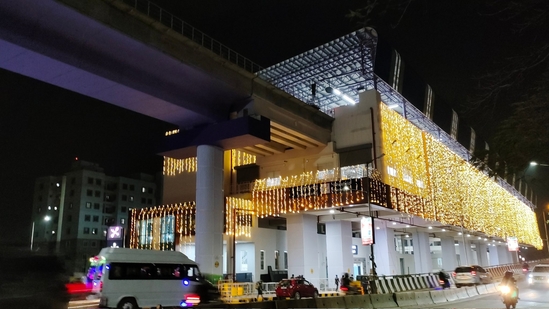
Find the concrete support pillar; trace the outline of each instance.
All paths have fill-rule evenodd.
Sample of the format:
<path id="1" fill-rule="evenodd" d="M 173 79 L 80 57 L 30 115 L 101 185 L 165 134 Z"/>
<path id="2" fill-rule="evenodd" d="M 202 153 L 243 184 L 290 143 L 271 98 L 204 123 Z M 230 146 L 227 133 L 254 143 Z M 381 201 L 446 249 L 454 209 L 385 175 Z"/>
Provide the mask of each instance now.
<path id="1" fill-rule="evenodd" d="M 457 261 L 456 250 L 455 242 L 453 237 L 441 237 L 441 242 L 442 264 L 442 268 L 446 271 L 453 271 L 456 267 L 458 265 Z"/>
<path id="2" fill-rule="evenodd" d="M 416 273 L 428 273 L 433 271 L 433 266 L 430 248 L 429 238 L 429 234 L 424 232 L 415 231 L 412 233 L 413 241 L 414 259 L 415 265 L 415 269 Z"/>
<path id="3" fill-rule="evenodd" d="M 223 228 L 225 211 L 224 210 L 223 169 L 223 150 L 217 147 L 206 145 L 199 145 L 197 151 L 196 201 L 196 259 L 200 264 L 201 272 L 222 275 L 223 269 Z"/>
<path id="4" fill-rule="evenodd" d="M 513 252 L 508 251 L 510 255 L 511 263 L 519 263 L 519 261 L 518 252 L 516 251 L 511 251 Z"/>
<path id="5" fill-rule="evenodd" d="M 352 273 L 354 260 L 353 261 L 352 246 L 352 222 L 348 221 L 334 221 L 326 223 L 326 240 L 328 271 L 328 283 L 330 287 L 334 286 L 334 281 L 336 274 L 340 279 L 343 272 Z"/>
<path id="6" fill-rule="evenodd" d="M 498 253 L 500 264 L 507 264 L 511 263 L 511 262 L 508 249 L 506 246 L 497 246 L 498 250 Z"/>
<path id="7" fill-rule="evenodd" d="M 474 265 L 478 265 L 479 264 L 478 262 L 477 245 L 472 242 L 470 244 L 469 242 L 470 250 L 466 253 L 468 253 L 469 263 L 470 264 Z"/>
<path id="8" fill-rule="evenodd" d="M 385 222 L 378 220 L 375 225 L 381 229 L 374 229 L 375 236 L 374 255 L 375 255 L 376 271 L 379 276 L 384 275 L 394 275 L 400 273 L 400 268 L 397 262 L 397 257 L 394 242 L 394 230 L 385 226 Z M 368 252 L 370 252 L 370 248 L 367 248 Z"/>
<path id="9" fill-rule="evenodd" d="M 488 251 L 487 253 L 488 247 L 486 243 L 478 243 L 477 246 L 478 261 L 480 266 L 486 267 L 490 265 L 488 258 Z"/>
<path id="10" fill-rule="evenodd" d="M 320 273 L 319 268 L 319 261 L 317 229 L 317 217 L 312 215 L 297 214 L 295 215 L 289 215 L 286 222 L 287 232 L 286 230 L 288 250 L 288 275 L 294 274 L 296 276 L 303 275 L 305 278 L 316 286 L 320 286 L 319 277 Z M 351 252 L 351 246 L 350 244 L 347 251 Z"/>
<path id="11" fill-rule="evenodd" d="M 472 256 L 471 245 L 469 241 L 465 239 L 459 239 L 458 242 L 460 258 L 460 266 L 469 265 L 473 264 L 473 260 Z"/>
<path id="12" fill-rule="evenodd" d="M 499 259 L 498 246 L 490 246 L 488 247 L 489 251 L 489 265 L 491 266 L 495 266 L 501 264 Z"/>

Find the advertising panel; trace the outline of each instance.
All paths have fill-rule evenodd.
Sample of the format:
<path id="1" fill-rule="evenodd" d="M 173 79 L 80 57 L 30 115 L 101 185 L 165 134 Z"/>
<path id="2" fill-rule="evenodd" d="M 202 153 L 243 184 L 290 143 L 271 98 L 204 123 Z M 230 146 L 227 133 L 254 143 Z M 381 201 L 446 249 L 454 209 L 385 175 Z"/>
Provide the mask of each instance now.
<path id="1" fill-rule="evenodd" d="M 363 217 L 361 220 L 361 232 L 362 244 L 365 245 L 371 245 L 375 243 L 374 234 L 373 218 L 371 217 Z"/>
<path id="2" fill-rule="evenodd" d="M 519 246 L 517 237 L 508 237 L 507 240 L 508 250 L 511 251 L 519 251 Z"/>

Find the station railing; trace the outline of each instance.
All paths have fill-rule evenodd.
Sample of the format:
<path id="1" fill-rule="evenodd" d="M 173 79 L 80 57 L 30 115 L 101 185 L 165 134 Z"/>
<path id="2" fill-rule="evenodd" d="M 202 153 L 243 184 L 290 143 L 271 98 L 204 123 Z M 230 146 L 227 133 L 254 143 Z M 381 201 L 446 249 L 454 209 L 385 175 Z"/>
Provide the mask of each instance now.
<path id="1" fill-rule="evenodd" d="M 223 44 L 207 35 L 159 6 L 147 0 L 122 0 L 125 4 L 130 6 L 139 12 L 146 15 L 150 18 L 157 21 L 165 26 L 182 35 L 188 38 L 194 42 L 209 50 L 228 61 L 251 73 L 256 73 L 262 69 L 259 65 L 229 48 Z"/>

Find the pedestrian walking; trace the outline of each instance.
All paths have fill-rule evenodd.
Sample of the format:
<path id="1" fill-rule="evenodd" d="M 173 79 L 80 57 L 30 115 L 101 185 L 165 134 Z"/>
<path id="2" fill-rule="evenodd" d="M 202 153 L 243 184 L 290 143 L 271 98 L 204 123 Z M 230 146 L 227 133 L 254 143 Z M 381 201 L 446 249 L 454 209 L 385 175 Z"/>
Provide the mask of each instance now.
<path id="1" fill-rule="evenodd" d="M 260 295 L 262 297 L 263 290 L 262 286 L 262 282 L 261 280 L 256 283 L 257 294 L 258 292 L 257 296 L 259 299 Z"/>
<path id="2" fill-rule="evenodd" d="M 337 291 L 339 287 L 340 280 L 336 274 L 335 279 L 335 284 L 336 288 L 335 290 Z"/>

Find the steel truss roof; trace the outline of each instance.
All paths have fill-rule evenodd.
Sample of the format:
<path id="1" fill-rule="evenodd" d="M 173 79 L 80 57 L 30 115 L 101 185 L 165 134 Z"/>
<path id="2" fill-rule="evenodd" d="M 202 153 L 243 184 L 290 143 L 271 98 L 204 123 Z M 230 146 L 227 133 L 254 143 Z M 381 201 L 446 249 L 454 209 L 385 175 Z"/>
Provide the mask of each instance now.
<path id="1" fill-rule="evenodd" d="M 432 135 L 467 162 L 470 160 L 470 152 L 420 111 L 397 91 L 374 73 L 374 64 L 377 42 L 377 32 L 371 28 L 363 28 L 354 32 L 320 46 L 272 66 L 258 71 L 257 76 L 304 102 L 317 107 L 326 114 L 333 116 L 335 107 L 351 104 L 335 93 L 328 93 L 325 89 L 329 87 L 337 89 L 358 103 L 358 95 L 360 91 L 375 89 L 380 93 L 382 102 L 390 106 L 396 106 L 395 110 L 420 129 Z M 534 204 L 521 194 L 511 185 L 504 180 L 498 177 L 497 183 L 534 210 Z"/>
<path id="2" fill-rule="evenodd" d="M 377 38 L 375 30 L 371 28 L 364 28 L 354 32 L 265 69 L 258 71 L 257 75 L 261 78 L 304 102 L 317 107 L 331 116 L 335 107 L 348 104 L 337 95 L 328 93 L 324 90 L 328 87 L 337 88 L 358 103 L 358 92 L 367 89 L 374 89 L 374 75 L 373 71 Z M 314 86 L 317 91 L 312 91 Z"/>

